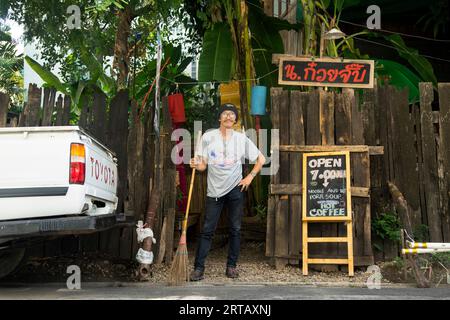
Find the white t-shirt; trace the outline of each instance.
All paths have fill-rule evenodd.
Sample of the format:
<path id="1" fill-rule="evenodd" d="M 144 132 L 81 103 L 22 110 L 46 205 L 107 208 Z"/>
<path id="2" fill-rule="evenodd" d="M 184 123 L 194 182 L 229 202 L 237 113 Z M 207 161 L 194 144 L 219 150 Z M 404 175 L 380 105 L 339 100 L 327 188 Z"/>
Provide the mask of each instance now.
<path id="1" fill-rule="evenodd" d="M 253 162 L 258 158 L 260 152 L 256 146 L 245 134 L 232 130 L 231 137 L 227 140 L 224 139 L 219 129 L 208 130 L 202 137 L 200 146 L 195 155 L 201 155 L 208 164 L 207 185 L 207 196 L 217 198 L 223 196 L 237 186 L 242 179 L 242 166 L 245 157 Z"/>

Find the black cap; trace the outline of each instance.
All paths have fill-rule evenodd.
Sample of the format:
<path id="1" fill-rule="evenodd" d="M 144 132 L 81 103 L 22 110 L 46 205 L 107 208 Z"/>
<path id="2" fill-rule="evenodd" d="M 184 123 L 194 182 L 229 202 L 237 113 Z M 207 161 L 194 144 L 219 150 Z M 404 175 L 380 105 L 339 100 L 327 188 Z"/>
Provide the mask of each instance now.
<path id="1" fill-rule="evenodd" d="M 231 103 L 224 103 L 226 104 L 222 104 L 219 108 L 218 116 L 220 120 L 220 118 L 221 114 L 225 111 L 233 111 L 235 114 L 236 118 L 235 119 L 237 123 L 238 119 L 238 111 L 235 105 Z"/>

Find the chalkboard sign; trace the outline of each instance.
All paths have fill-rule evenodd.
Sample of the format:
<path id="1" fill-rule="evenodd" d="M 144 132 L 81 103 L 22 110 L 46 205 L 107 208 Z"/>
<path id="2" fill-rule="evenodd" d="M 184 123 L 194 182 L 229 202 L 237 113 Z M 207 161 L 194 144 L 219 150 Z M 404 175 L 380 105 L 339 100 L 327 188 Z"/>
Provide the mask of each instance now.
<path id="1" fill-rule="evenodd" d="M 343 59 L 321 58 L 314 59 L 310 58 L 292 57 L 282 57 L 279 61 L 279 84 L 284 85 L 322 86 L 335 87 L 366 88 L 373 88 L 374 78 L 374 60 L 349 60 Z"/>
<path id="2" fill-rule="evenodd" d="M 328 221 L 350 220 L 351 216 L 350 171 L 349 151 L 343 152 L 313 153 L 303 154 L 303 220 Z"/>

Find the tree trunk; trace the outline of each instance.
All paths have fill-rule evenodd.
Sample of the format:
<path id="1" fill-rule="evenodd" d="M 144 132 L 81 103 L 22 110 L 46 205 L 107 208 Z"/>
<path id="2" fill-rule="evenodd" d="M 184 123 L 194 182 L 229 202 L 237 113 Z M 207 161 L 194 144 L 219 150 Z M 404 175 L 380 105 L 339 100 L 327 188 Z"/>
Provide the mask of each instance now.
<path id="1" fill-rule="evenodd" d="M 134 18 L 132 13 L 131 6 L 129 3 L 124 9 L 119 12 L 119 21 L 115 39 L 114 54 L 113 68 L 114 72 L 117 77 L 117 81 L 118 89 L 125 88 L 127 85 L 129 70 L 130 59 L 129 56 L 129 48 L 128 39 L 130 35 L 131 29 L 131 24 Z"/>
<path id="2" fill-rule="evenodd" d="M 389 181 L 388 182 L 388 187 L 394 202 L 395 207 L 400 219 L 403 226 L 409 234 L 412 234 L 412 229 L 410 213 L 410 209 L 406 200 L 396 185 Z M 422 273 L 416 261 L 416 257 L 414 257 L 409 254 L 408 253 L 407 258 L 413 271 L 417 284 L 418 288 L 429 288 L 430 284 L 429 282 Z"/>

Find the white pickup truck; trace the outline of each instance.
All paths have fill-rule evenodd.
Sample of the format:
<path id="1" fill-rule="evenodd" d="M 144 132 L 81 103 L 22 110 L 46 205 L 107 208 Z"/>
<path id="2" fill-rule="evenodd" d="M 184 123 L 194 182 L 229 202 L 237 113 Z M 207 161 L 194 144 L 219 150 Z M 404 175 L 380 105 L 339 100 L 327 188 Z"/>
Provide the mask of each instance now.
<path id="1" fill-rule="evenodd" d="M 23 258 L 29 240 L 43 237 L 96 232 L 116 226 L 124 219 L 116 211 L 118 200 L 117 196 L 118 170 L 114 153 L 76 125 L 63 127 L 34 127 L 0 128 L 0 278 L 12 271 Z"/>

